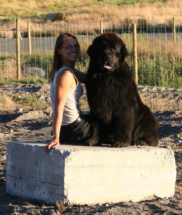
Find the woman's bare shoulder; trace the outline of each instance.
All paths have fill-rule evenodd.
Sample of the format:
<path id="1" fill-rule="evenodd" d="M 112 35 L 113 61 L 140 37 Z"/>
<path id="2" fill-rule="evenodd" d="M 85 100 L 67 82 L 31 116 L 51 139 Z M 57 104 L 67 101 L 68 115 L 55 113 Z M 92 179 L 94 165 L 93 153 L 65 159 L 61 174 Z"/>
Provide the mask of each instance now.
<path id="1" fill-rule="evenodd" d="M 72 72 L 68 69 L 63 70 L 58 76 L 57 79 L 57 83 L 62 84 L 67 84 L 72 83 L 72 82 L 74 79 Z"/>

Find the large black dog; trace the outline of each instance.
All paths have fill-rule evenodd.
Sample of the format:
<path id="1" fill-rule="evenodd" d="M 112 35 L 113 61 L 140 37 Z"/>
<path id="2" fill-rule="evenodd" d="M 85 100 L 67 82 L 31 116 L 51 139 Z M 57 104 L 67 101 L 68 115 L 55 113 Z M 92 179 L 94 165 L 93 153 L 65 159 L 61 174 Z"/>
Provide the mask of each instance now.
<path id="1" fill-rule="evenodd" d="M 89 47 L 87 52 L 90 58 L 89 68 L 86 77 L 86 88 L 88 101 L 90 108 L 90 112 L 92 123 L 92 132 L 91 136 L 87 141 L 87 145 L 99 145 L 103 143 L 110 143 L 115 147 L 126 147 L 132 145 L 139 145 L 158 146 L 158 123 L 155 117 L 149 108 L 142 103 L 136 85 L 133 80 L 129 67 L 125 60 L 127 54 L 127 50 L 123 41 L 115 33 L 103 33 L 103 34 L 95 38 L 91 46 Z"/>

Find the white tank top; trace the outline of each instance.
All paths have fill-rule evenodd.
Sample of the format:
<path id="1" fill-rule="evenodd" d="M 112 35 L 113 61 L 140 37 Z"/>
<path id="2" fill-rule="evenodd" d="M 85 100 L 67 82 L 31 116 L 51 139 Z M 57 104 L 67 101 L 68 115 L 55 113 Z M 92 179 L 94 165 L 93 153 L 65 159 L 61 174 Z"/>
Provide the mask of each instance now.
<path id="1" fill-rule="evenodd" d="M 74 74 L 73 70 L 68 67 L 64 66 L 65 67 L 61 67 L 58 71 L 55 72 L 53 80 L 51 83 L 50 90 L 51 101 L 52 109 L 52 119 L 53 119 L 55 111 L 55 104 L 56 88 L 56 84 L 57 78 L 60 73 L 66 69 L 70 71 L 73 75 L 77 82 L 75 87 L 69 91 L 68 96 L 66 103 L 64 107 L 63 114 L 62 125 L 67 125 L 73 122 L 78 118 L 80 114 L 79 99 L 82 96 L 83 92 L 83 88 Z"/>

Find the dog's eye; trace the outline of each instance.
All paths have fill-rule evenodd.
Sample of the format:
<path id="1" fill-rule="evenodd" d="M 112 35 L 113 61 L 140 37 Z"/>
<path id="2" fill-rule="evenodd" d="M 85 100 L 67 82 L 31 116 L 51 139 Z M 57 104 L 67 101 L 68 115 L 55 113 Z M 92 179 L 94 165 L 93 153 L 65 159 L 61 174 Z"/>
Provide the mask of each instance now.
<path id="1" fill-rule="evenodd" d="M 116 52 L 115 55 L 117 58 L 121 58 L 119 57 L 121 56 L 119 52 Z"/>

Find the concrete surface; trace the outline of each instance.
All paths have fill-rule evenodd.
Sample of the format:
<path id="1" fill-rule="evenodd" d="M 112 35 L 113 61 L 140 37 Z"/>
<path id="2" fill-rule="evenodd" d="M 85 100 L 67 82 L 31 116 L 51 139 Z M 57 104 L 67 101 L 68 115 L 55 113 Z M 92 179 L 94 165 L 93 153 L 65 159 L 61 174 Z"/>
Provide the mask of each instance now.
<path id="1" fill-rule="evenodd" d="M 12 195 L 19 196 L 25 198 L 36 199 L 48 203 L 54 203 L 57 201 L 62 201 L 66 203 L 83 204 L 113 203 L 125 201 L 132 201 L 137 202 L 143 200 L 152 199 L 158 197 L 162 198 L 167 197 L 172 197 L 175 191 L 176 169 L 174 154 L 172 150 L 164 148 L 146 147 L 113 148 L 109 147 L 93 147 L 69 145 L 62 145 L 58 148 L 54 149 L 48 154 L 44 154 L 44 149 L 45 143 L 21 142 L 12 142 L 8 144 L 8 150 L 6 176 L 6 180 L 7 192 Z"/>

